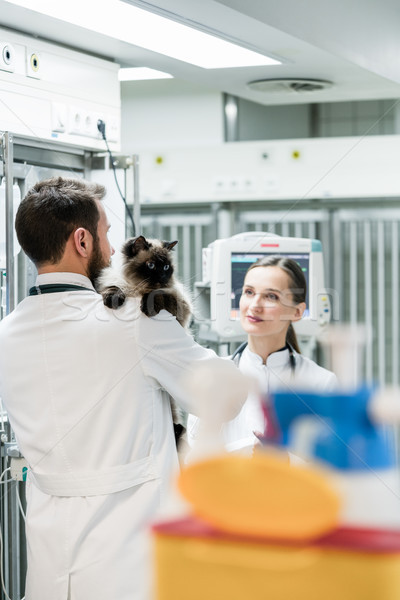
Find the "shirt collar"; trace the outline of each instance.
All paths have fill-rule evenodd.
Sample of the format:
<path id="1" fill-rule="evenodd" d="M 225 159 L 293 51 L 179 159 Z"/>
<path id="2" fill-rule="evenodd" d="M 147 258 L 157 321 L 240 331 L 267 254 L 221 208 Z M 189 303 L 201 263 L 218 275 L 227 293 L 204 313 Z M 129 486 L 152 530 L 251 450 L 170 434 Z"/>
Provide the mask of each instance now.
<path id="1" fill-rule="evenodd" d="M 251 364 L 259 368 L 260 367 L 266 366 L 270 368 L 281 367 L 289 365 L 289 350 L 287 347 L 283 349 L 273 353 L 267 357 L 266 365 L 264 365 L 261 357 L 255 353 L 250 350 L 247 345 L 243 352 L 242 359 Z"/>
<path id="2" fill-rule="evenodd" d="M 38 275 L 36 279 L 36 286 L 50 284 L 55 284 L 59 283 L 64 284 L 69 284 L 76 285 L 92 289 L 95 289 L 90 279 L 83 275 L 77 273 L 67 272 L 52 272 Z"/>

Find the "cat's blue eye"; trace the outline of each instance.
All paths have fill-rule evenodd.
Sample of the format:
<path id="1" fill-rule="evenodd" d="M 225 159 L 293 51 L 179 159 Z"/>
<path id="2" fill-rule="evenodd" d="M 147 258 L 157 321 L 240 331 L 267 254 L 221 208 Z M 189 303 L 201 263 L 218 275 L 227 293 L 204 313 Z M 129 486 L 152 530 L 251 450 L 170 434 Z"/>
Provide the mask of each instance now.
<path id="1" fill-rule="evenodd" d="M 152 262 L 147 262 L 147 266 L 149 269 L 153 269 L 155 268 L 155 264 Z"/>
<path id="2" fill-rule="evenodd" d="M 163 268 L 164 270 L 165 271 L 169 270 L 170 267 L 167 263 L 166 266 L 165 264 Z"/>

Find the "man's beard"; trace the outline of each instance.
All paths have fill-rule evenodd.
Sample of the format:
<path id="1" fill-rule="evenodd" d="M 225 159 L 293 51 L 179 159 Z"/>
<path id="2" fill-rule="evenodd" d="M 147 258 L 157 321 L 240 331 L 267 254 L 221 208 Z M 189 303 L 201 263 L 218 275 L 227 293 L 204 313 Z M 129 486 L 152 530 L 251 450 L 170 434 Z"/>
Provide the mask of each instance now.
<path id="1" fill-rule="evenodd" d="M 106 267 L 110 266 L 111 261 L 106 262 L 102 255 L 98 239 L 94 239 L 92 255 L 88 264 L 88 276 L 94 286 L 96 280 L 99 276 L 101 271 Z"/>

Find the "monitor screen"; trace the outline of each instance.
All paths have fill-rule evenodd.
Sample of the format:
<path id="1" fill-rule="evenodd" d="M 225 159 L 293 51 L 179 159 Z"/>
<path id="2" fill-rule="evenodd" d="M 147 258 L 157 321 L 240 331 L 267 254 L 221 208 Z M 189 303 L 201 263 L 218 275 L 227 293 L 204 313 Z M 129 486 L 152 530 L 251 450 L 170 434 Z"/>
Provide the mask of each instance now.
<path id="1" fill-rule="evenodd" d="M 269 256 L 273 253 L 247 252 L 245 253 L 231 252 L 231 281 L 232 285 L 231 292 L 231 319 L 239 319 L 239 304 L 245 275 L 249 266 L 257 260 L 266 256 Z M 306 281 L 307 286 L 306 303 L 306 309 L 303 316 L 310 316 L 309 303 L 309 261 L 310 257 L 309 253 L 300 253 L 280 252 L 279 256 L 288 257 L 296 261 L 303 271 Z"/>

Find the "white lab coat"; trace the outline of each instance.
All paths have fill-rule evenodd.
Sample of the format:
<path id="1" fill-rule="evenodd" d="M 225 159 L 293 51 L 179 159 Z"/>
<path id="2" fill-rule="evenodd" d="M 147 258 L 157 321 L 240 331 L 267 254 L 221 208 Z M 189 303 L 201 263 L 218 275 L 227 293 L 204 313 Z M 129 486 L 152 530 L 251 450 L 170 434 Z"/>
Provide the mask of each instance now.
<path id="1" fill-rule="evenodd" d="M 246 346 L 240 358 L 239 369 L 245 374 L 257 380 L 263 393 L 287 387 L 292 390 L 297 388 L 302 390 L 309 389 L 315 391 L 328 392 L 334 390 L 338 384 L 336 375 L 318 365 L 313 361 L 306 357 L 293 351 L 295 362 L 295 368 L 293 374 L 290 366 L 289 353 L 288 349 L 281 350 L 270 355 L 264 365 L 261 357 L 253 352 Z M 232 420 L 223 424 L 221 435 L 227 451 L 232 452 L 240 451 L 245 453 L 252 452 L 254 445 L 258 442 L 258 438 L 254 435 L 254 431 L 263 433 L 265 425 L 265 417 L 263 413 L 259 393 L 250 393 L 239 414 Z M 187 429 L 187 440 L 190 447 L 194 446 L 200 431 L 198 418 L 193 415 L 189 415 Z"/>
<path id="2" fill-rule="evenodd" d="M 178 465 L 169 401 L 165 389 L 187 412 L 196 412 L 196 408 L 182 390 L 179 378 L 200 361 L 215 360 L 215 353 L 198 346 L 169 313 L 162 311 L 157 317 L 149 318 L 140 313 L 137 299 L 129 299 L 117 312 L 105 308 L 99 295 L 92 291 L 74 291 L 33 296 L 24 299 L 9 316 L 0 323 L 0 394 L 5 405 L 20 448 L 31 469 L 27 486 L 27 519 L 28 567 L 26 600 L 148 600 L 152 595 L 150 590 L 151 572 L 149 525 L 167 502 L 169 486 Z M 60 282 L 93 288 L 87 278 L 71 273 L 39 275 L 37 284 Z"/>

